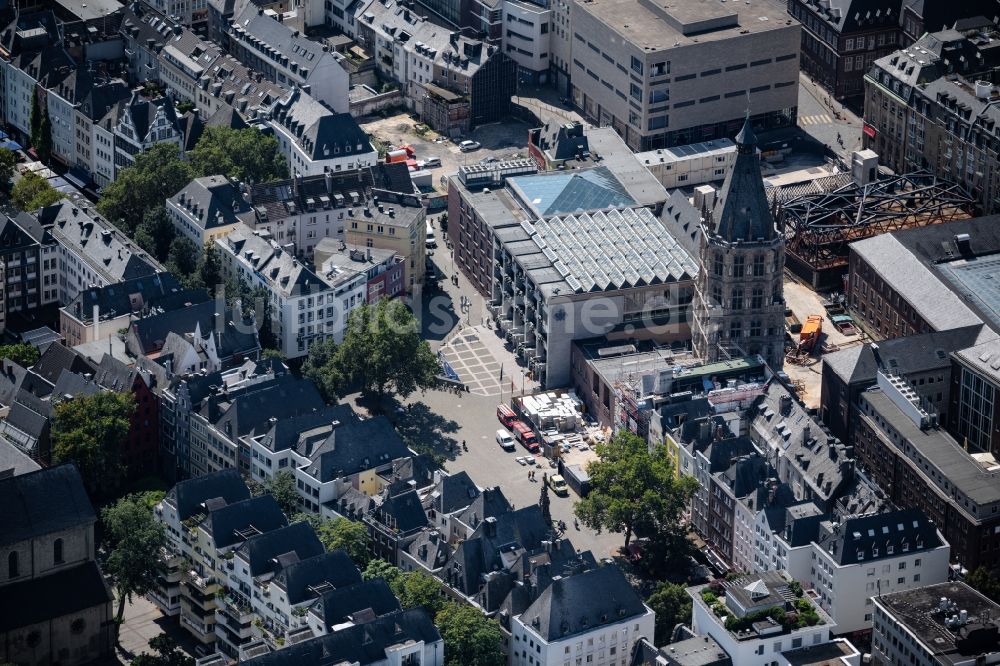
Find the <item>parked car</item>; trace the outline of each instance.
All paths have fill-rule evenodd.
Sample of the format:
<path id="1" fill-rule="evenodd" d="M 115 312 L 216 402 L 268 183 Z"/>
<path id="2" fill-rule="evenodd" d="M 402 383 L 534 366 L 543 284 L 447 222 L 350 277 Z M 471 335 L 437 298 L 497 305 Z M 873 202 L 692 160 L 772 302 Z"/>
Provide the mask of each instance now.
<path id="1" fill-rule="evenodd" d="M 471 152 L 480 149 L 482 145 L 478 142 L 470 140 L 464 140 L 459 143 L 459 147 L 462 152 Z"/>
<path id="2" fill-rule="evenodd" d="M 548 484 L 550 488 L 556 495 L 563 496 L 568 496 L 568 485 L 562 476 L 558 475 L 555 475 L 548 477 Z"/>
<path id="3" fill-rule="evenodd" d="M 496 441 L 501 448 L 506 451 L 514 451 L 516 447 L 516 444 L 511 434 L 507 431 L 503 429 L 498 429 L 496 432 Z"/>
<path id="4" fill-rule="evenodd" d="M 431 156 L 424 159 L 424 168 L 437 168 L 442 166 L 442 162 L 440 158 L 435 156 Z"/>

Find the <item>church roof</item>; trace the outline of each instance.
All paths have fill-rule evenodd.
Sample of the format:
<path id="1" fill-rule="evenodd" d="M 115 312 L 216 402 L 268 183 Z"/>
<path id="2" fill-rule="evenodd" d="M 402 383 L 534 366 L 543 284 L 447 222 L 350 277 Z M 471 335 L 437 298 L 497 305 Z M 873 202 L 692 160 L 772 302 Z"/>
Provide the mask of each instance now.
<path id="1" fill-rule="evenodd" d="M 727 174 L 712 215 L 715 225 L 713 234 L 728 242 L 766 240 L 772 239 L 775 234 L 774 224 L 764 189 L 756 147 L 757 140 L 748 117 L 736 138 L 737 156 L 731 171 Z"/>

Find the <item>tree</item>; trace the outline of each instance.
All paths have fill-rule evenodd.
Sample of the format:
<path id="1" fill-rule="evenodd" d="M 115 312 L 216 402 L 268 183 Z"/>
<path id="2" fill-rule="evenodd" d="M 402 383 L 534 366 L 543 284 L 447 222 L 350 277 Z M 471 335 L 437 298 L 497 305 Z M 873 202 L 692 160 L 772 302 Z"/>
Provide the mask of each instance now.
<path id="1" fill-rule="evenodd" d="M 161 205 L 147 211 L 143 217 L 142 221 L 137 227 L 133 237 L 136 243 L 160 262 L 167 261 L 171 245 L 177 235 L 175 227 L 168 217 L 165 206 Z"/>
<path id="2" fill-rule="evenodd" d="M 335 365 L 346 380 L 358 386 L 366 397 L 377 399 L 378 406 L 389 392 L 405 397 L 417 390 L 432 387 L 439 372 L 439 365 L 427 342 L 421 338 L 418 325 L 410 310 L 398 299 L 382 299 L 374 306 L 365 304 L 350 313 L 343 342 L 337 349 Z"/>
<path id="3" fill-rule="evenodd" d="M 301 368 L 302 376 L 311 380 L 315 383 L 323 399 L 329 404 L 335 403 L 337 396 L 343 385 L 343 379 L 335 361 L 337 348 L 336 343 L 331 339 L 318 342 L 310 346 L 307 357 Z"/>
<path id="4" fill-rule="evenodd" d="M 33 145 L 40 160 L 47 163 L 51 155 L 52 144 L 51 123 L 47 105 L 42 107 L 42 113 L 38 136 Z"/>
<path id="5" fill-rule="evenodd" d="M 591 491 L 587 497 L 577 502 L 574 509 L 581 522 L 594 529 L 624 533 L 624 547 L 628 547 L 632 537 L 637 530 L 667 538 L 680 532 L 680 518 L 687 503 L 697 488 L 697 481 L 691 477 L 675 477 L 673 466 L 663 447 L 657 447 L 651 453 L 645 440 L 625 430 L 620 430 L 608 442 L 596 445 L 598 459 L 590 463 L 587 470 L 591 481 Z"/>
<path id="6" fill-rule="evenodd" d="M 75 462 L 89 491 L 97 496 L 107 496 L 119 487 L 123 474 L 120 452 L 126 440 L 135 406 L 133 396 L 127 393 L 102 392 L 90 395 L 79 395 L 71 399 L 60 401 L 55 408 L 51 437 L 54 463 Z"/>
<path id="7" fill-rule="evenodd" d="M 658 646 L 664 645 L 670 640 L 674 627 L 678 624 L 690 624 L 692 614 L 692 600 L 683 585 L 661 582 L 655 590 L 646 601 L 647 605 L 655 612 L 655 634 L 654 643 Z"/>
<path id="8" fill-rule="evenodd" d="M 11 150 L 4 148 L 0 148 L 0 185 L 5 186 L 10 181 L 14 174 L 16 165 L 19 157 Z"/>
<path id="9" fill-rule="evenodd" d="M 190 164 L 182 159 L 178 147 L 170 143 L 159 143 L 137 156 L 134 164 L 121 170 L 115 180 L 104 188 L 98 206 L 99 211 L 129 235 L 133 234 L 147 212 L 163 204 L 165 200 L 179 191 L 196 175 Z"/>
<path id="10" fill-rule="evenodd" d="M 340 517 L 329 519 L 313 514 L 300 513 L 293 516 L 293 522 L 309 522 L 327 551 L 344 550 L 351 558 L 358 567 L 364 569 L 371 559 L 368 549 L 370 539 L 367 529 L 363 523 Z"/>
<path id="11" fill-rule="evenodd" d="M 376 558 L 369 562 L 362 572 L 362 576 L 363 580 L 371 580 L 380 578 L 384 579 L 389 586 L 395 593 L 397 583 L 403 575 L 403 571 L 384 560 Z"/>
<path id="12" fill-rule="evenodd" d="M 286 515 L 291 515 L 298 511 L 299 496 L 297 491 L 294 474 L 288 469 L 278 471 L 266 485 L 266 491 L 272 495 L 279 506 Z"/>
<path id="13" fill-rule="evenodd" d="M 284 157 L 279 153 L 277 138 L 265 135 L 255 128 L 236 129 L 224 127 L 206 127 L 195 147 L 189 154 L 189 158 L 196 172 L 203 176 L 221 174 L 237 181 L 256 183 L 280 179 L 288 177 L 288 168 Z"/>
<path id="14" fill-rule="evenodd" d="M 133 595 L 143 595 L 155 586 L 159 571 L 158 566 L 160 550 L 165 544 L 165 535 L 163 525 L 155 519 L 152 509 L 142 495 L 129 495 L 101 510 L 101 517 L 104 528 L 104 549 L 106 553 L 103 570 L 110 579 L 118 594 L 118 607 L 116 617 L 117 627 L 121 625 L 126 601 Z"/>
<path id="15" fill-rule="evenodd" d="M 29 119 L 29 140 L 33 146 L 37 144 L 39 134 L 41 130 L 42 114 L 40 99 L 37 91 L 33 91 L 32 98 L 32 102 Z"/>
<path id="16" fill-rule="evenodd" d="M 393 589 L 397 596 L 402 607 L 407 609 L 424 606 L 433 617 L 443 608 L 445 601 L 442 595 L 442 583 L 431 575 L 418 571 L 403 572 Z"/>
<path id="17" fill-rule="evenodd" d="M 980 566 L 965 577 L 966 583 L 987 597 L 996 602 L 1000 603 L 1000 582 L 994 574 L 984 566 Z"/>
<path id="18" fill-rule="evenodd" d="M 552 524 L 552 519 L 551 515 L 550 500 L 548 490 L 548 478 L 546 473 L 543 473 L 542 485 L 540 493 L 539 506 L 540 506 L 543 518 L 547 524 Z"/>
<path id="19" fill-rule="evenodd" d="M 199 286 L 200 276 L 198 271 L 200 259 L 198 246 L 186 236 L 177 236 L 171 241 L 166 263 L 167 267 L 183 285 L 190 288 Z"/>
<path id="20" fill-rule="evenodd" d="M 177 642 L 169 634 L 160 634 L 150 639 L 148 644 L 154 653 L 143 652 L 133 658 L 130 663 L 131 666 L 194 666 L 195 660 L 181 651 Z"/>
<path id="21" fill-rule="evenodd" d="M 214 293 L 215 287 L 223 282 L 222 264 L 218 251 L 212 242 L 205 244 L 201 262 L 199 269 L 201 283 L 207 288 Z"/>
<path id="22" fill-rule="evenodd" d="M 504 666 L 507 662 L 503 647 L 503 636 L 499 623 L 495 620 L 488 618 L 478 609 L 469 605 L 449 602 L 436 615 L 435 622 L 445 643 L 446 666 Z"/>
<path id="23" fill-rule="evenodd" d="M 18 209 L 26 211 L 35 211 L 41 208 L 54 204 L 62 198 L 62 194 L 52 187 L 45 178 L 33 172 L 27 172 L 16 181 L 11 191 L 11 200 Z"/>
<path id="24" fill-rule="evenodd" d="M 23 343 L 0 346 L 0 359 L 10 360 L 25 368 L 29 368 L 37 362 L 39 357 L 39 353 L 37 348 L 29 344 Z"/>

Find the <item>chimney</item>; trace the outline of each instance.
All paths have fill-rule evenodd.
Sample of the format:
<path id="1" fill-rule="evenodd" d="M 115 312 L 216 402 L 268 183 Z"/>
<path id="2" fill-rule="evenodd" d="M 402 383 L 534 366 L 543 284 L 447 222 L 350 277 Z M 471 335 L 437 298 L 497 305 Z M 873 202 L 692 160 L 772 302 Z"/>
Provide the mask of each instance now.
<path id="1" fill-rule="evenodd" d="M 808 446 L 810 439 L 811 431 L 809 425 L 807 425 L 803 428 L 802 435 L 802 442 L 803 446 Z"/>
<path id="2" fill-rule="evenodd" d="M 491 516 L 487 518 L 483 521 L 484 525 L 485 535 L 489 537 L 496 537 L 497 529 L 497 523 L 496 518 Z"/>

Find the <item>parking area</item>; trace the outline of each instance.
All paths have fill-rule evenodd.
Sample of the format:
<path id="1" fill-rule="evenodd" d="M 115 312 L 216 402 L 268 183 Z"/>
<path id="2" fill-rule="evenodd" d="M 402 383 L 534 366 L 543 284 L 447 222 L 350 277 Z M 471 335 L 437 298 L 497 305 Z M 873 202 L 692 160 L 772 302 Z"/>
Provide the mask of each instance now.
<path id="1" fill-rule="evenodd" d="M 507 158 L 526 155 L 528 124 L 511 120 L 477 128 L 470 136 L 462 138 L 480 142 L 481 148 L 468 152 L 461 152 L 458 142 L 439 135 L 432 130 L 419 131 L 420 121 L 409 113 L 401 112 L 384 118 L 361 119 L 360 126 L 380 143 L 392 146 L 409 145 L 414 148 L 417 160 L 424 160 L 430 157 L 439 157 L 442 165 L 431 170 L 434 176 L 434 189 L 441 191 L 446 190 L 441 178 L 457 172 L 459 166 L 476 163 L 487 158 Z"/>

